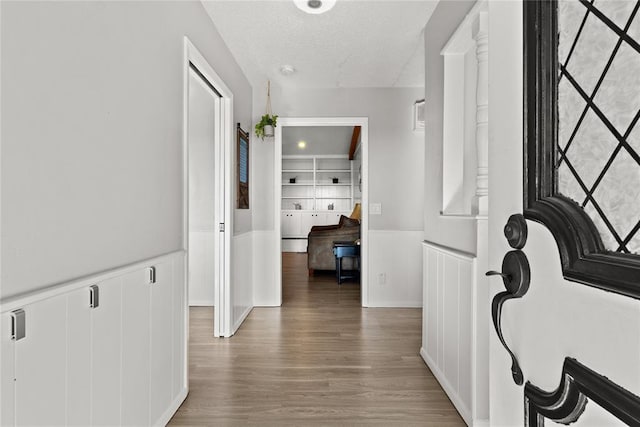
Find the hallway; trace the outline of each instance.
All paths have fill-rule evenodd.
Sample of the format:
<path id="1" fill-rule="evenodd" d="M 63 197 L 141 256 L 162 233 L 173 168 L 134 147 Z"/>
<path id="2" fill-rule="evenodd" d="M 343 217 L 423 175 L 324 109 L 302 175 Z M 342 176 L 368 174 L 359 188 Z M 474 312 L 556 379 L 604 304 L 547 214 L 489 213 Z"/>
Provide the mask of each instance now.
<path id="1" fill-rule="evenodd" d="M 189 355 L 189 396 L 172 419 L 169 425 L 297 425 L 399 425 L 464 426 L 462 420 L 418 354 L 421 338 L 421 309 L 361 309 L 360 292 L 358 284 L 348 283 L 338 286 L 333 275 L 328 274 L 307 278 L 306 254 L 283 253 L 283 306 L 279 308 L 255 308 L 234 337 L 227 339 L 211 339 L 212 309 L 203 307 L 191 308 Z"/>

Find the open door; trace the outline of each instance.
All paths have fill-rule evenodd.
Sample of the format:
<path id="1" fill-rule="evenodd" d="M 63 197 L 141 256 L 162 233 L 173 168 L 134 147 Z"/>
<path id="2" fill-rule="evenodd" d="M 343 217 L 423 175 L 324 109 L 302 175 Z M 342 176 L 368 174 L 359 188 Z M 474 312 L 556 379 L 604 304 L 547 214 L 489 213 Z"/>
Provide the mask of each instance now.
<path id="1" fill-rule="evenodd" d="M 554 1 L 489 2 L 490 40 L 490 111 L 489 262 L 497 277 L 491 280 L 492 314 L 495 331 L 490 341 L 491 424 L 542 426 L 546 420 L 564 424 L 576 421 L 578 425 L 640 425 L 640 247 L 640 126 L 640 84 L 633 83 L 640 77 L 639 3 L 632 1 Z"/>
<path id="2" fill-rule="evenodd" d="M 214 306 L 212 335 L 217 336 L 231 336 L 230 305 L 230 234 L 227 230 L 233 230 L 230 201 L 232 177 L 231 160 L 234 138 L 232 93 L 196 48 L 185 37 L 184 80 L 184 181 L 184 244 L 187 251 L 187 300 L 189 305 Z"/>

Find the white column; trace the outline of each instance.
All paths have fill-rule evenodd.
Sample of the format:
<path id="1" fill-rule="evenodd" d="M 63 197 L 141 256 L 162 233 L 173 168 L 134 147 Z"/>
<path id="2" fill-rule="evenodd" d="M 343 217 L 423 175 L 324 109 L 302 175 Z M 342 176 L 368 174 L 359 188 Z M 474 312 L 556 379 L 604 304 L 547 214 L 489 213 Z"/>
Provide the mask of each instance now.
<path id="1" fill-rule="evenodd" d="M 477 106 L 476 119 L 477 174 L 476 183 L 476 194 L 474 204 L 478 214 L 485 216 L 488 212 L 488 98 L 488 17 L 486 12 L 480 12 L 473 23 L 472 34 L 476 44 L 477 70 L 476 101 Z"/>

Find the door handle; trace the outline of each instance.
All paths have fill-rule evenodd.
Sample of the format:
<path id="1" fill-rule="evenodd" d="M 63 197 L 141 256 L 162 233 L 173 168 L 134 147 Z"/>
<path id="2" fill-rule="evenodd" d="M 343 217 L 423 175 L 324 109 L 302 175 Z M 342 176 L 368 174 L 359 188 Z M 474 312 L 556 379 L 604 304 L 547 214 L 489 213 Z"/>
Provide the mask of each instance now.
<path id="1" fill-rule="evenodd" d="M 485 272 L 487 276 L 501 276 L 506 290 L 495 295 L 492 301 L 492 318 L 495 329 L 499 339 L 505 349 L 509 353 L 512 362 L 511 371 L 514 382 L 519 385 L 523 385 L 523 372 L 515 355 L 506 342 L 503 335 L 501 327 L 502 318 L 501 315 L 503 305 L 507 300 L 512 299 L 520 298 L 525 295 L 528 290 L 530 282 L 530 267 L 526 255 L 520 250 L 514 250 L 507 253 L 503 259 L 502 272 L 492 271 Z"/>
<path id="2" fill-rule="evenodd" d="M 523 385 L 523 373 L 516 357 L 505 341 L 501 328 L 501 314 L 503 304 L 510 299 L 520 298 L 527 293 L 530 282 L 530 269 L 527 257 L 521 250 L 526 243 L 528 232 L 526 220 L 522 214 L 514 214 L 509 217 L 503 231 L 509 245 L 515 249 L 507 253 L 503 259 L 501 272 L 493 270 L 485 272 L 486 276 L 501 276 L 506 290 L 495 295 L 492 301 L 492 320 L 499 339 L 510 356 L 512 361 L 511 371 L 515 384 Z"/>
<path id="3" fill-rule="evenodd" d="M 511 276 L 508 274 L 503 273 L 495 271 L 496 270 L 490 270 L 485 273 L 486 276 L 500 276 L 504 279 L 511 280 Z"/>

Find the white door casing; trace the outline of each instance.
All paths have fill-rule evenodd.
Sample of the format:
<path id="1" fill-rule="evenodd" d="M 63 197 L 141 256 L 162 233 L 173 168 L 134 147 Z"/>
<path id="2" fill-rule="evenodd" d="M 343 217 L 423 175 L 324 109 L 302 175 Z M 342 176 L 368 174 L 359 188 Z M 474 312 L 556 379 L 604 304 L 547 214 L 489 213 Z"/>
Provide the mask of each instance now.
<path id="1" fill-rule="evenodd" d="M 312 118 L 288 118 L 279 118 L 278 125 L 275 129 L 274 148 L 274 200 L 276 200 L 274 212 L 274 226 L 276 263 L 275 270 L 275 281 L 277 288 L 277 295 L 275 299 L 280 306 L 282 302 L 282 266 L 281 249 L 282 241 L 281 222 L 277 219 L 281 218 L 281 205 L 280 201 L 282 196 L 282 128 L 288 126 L 361 126 L 360 143 L 362 154 L 362 171 L 361 234 L 361 302 L 363 307 L 368 307 L 368 180 L 368 117 L 334 117 Z"/>
<path id="2" fill-rule="evenodd" d="M 214 259 L 215 282 L 214 299 L 215 303 L 214 326 L 214 336 L 231 336 L 231 285 L 230 281 L 231 233 L 233 229 L 232 204 L 232 165 L 234 128 L 233 123 L 233 94 L 223 81 L 189 39 L 185 36 L 184 41 L 183 81 L 183 230 L 183 247 L 187 252 L 189 247 L 189 149 L 188 145 L 189 137 L 189 72 L 191 65 L 197 69 L 202 78 L 206 79 L 220 96 L 220 108 L 216 119 L 220 125 L 216 127 L 215 156 L 216 160 L 215 171 L 215 192 L 216 196 L 215 223 L 221 228 L 215 235 L 215 251 L 217 255 Z M 185 280 L 187 287 L 185 291 L 185 303 L 189 302 L 188 291 L 189 272 L 187 267 Z M 187 266 L 189 263 L 189 254 L 187 253 Z"/>

